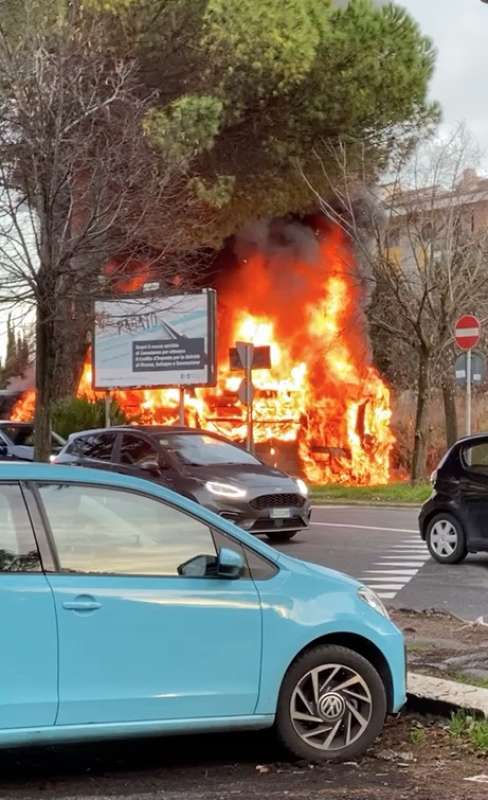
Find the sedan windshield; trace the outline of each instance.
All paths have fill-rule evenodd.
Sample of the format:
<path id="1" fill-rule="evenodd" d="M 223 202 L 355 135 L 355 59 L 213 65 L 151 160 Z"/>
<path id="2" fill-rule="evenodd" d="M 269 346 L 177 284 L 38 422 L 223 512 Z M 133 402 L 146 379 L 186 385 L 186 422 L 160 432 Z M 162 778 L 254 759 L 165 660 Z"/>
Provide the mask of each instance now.
<path id="1" fill-rule="evenodd" d="M 261 463 L 245 450 L 217 438 L 201 434 L 172 434 L 159 439 L 162 448 L 177 456 L 184 464 L 198 466 L 206 466 L 228 464 L 246 464 L 257 465 Z"/>

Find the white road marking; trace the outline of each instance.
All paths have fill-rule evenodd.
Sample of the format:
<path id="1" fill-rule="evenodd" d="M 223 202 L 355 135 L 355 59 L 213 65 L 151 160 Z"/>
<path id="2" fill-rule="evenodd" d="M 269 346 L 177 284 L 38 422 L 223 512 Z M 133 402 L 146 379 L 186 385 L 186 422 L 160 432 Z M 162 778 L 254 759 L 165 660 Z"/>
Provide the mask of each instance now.
<path id="1" fill-rule="evenodd" d="M 372 575 L 376 576 L 385 575 L 385 576 L 412 577 L 417 574 L 418 570 L 416 569 L 410 569 L 406 570 L 366 570 L 363 575 Z"/>
<path id="2" fill-rule="evenodd" d="M 352 524 L 325 522 L 311 522 L 310 525 L 318 526 L 336 528 L 341 528 L 357 530 L 377 531 L 384 532 L 413 533 L 417 533 L 417 531 L 413 529 L 393 528 L 387 527 L 371 526 Z"/>
<path id="3" fill-rule="evenodd" d="M 406 584 L 402 583 L 400 584 L 394 583 L 396 584 L 373 584 L 367 583 L 368 587 L 374 590 L 385 590 L 399 592 Z"/>
<path id="4" fill-rule="evenodd" d="M 409 560 L 409 561 L 382 562 L 378 562 L 374 564 L 374 566 L 383 567 L 399 567 L 412 568 L 416 567 L 418 569 L 425 565 L 425 561 L 413 561 Z"/>

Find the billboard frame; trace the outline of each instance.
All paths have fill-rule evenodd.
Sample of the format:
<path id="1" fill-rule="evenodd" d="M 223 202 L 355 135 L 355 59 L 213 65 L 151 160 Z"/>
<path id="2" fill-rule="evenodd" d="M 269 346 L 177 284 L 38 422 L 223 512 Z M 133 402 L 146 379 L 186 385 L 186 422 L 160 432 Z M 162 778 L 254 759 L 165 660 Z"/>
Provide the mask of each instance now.
<path id="1" fill-rule="evenodd" d="M 169 300 L 173 297 L 177 298 L 206 295 L 207 305 L 208 381 L 196 383 L 182 383 L 178 382 L 149 384 L 145 383 L 121 386 L 114 384 L 110 386 L 97 386 L 96 369 L 97 324 L 95 314 L 92 326 L 91 339 L 92 391 L 100 393 L 109 393 L 113 391 L 129 391 L 160 390 L 185 387 L 189 389 L 198 388 L 209 388 L 217 386 L 217 294 L 214 289 L 206 288 L 200 291 L 186 292 L 180 292 L 173 295 L 155 295 L 150 298 L 146 295 L 139 293 L 136 295 L 129 294 L 119 297 L 99 295 L 95 300 L 95 305 L 100 302 L 109 303 L 122 303 L 126 301 L 139 301 L 147 303 L 149 299 L 156 300 Z"/>

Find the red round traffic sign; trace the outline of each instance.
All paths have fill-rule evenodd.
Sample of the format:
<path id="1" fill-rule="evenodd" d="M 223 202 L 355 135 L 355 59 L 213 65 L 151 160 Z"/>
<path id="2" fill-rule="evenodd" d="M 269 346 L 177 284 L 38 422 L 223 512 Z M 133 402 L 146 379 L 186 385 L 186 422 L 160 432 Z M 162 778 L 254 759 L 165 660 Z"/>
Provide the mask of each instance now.
<path id="1" fill-rule="evenodd" d="M 474 315 L 464 315 L 457 320 L 455 327 L 455 337 L 458 347 L 463 350 L 470 350 L 478 344 L 480 338 L 481 326 L 479 321 Z"/>

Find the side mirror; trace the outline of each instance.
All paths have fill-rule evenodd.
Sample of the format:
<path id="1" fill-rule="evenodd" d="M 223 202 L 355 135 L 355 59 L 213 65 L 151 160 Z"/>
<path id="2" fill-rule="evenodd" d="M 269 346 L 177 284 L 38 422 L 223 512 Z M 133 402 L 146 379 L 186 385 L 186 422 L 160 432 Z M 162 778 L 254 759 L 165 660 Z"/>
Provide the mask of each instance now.
<path id="1" fill-rule="evenodd" d="M 8 449 L 7 445 L 4 441 L 0 441 L 0 458 L 7 458 L 8 456 Z"/>
<path id="2" fill-rule="evenodd" d="M 139 465 L 140 469 L 145 471 L 154 477 L 158 477 L 160 474 L 160 467 L 157 461 L 150 460 L 143 462 Z"/>
<path id="3" fill-rule="evenodd" d="M 241 554 L 233 550 L 224 547 L 219 550 L 217 561 L 217 573 L 218 577 L 233 580 L 240 578 L 244 572 L 245 566 L 244 560 Z"/>

